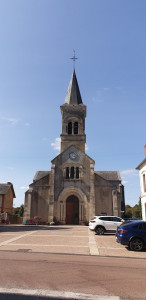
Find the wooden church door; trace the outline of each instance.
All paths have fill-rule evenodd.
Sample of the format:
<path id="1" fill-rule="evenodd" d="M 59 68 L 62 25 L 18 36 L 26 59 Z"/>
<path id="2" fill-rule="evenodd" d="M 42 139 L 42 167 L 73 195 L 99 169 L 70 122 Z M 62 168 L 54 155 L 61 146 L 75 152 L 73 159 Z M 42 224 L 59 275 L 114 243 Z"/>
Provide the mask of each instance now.
<path id="1" fill-rule="evenodd" d="M 70 224 L 75 225 L 79 224 L 79 201 L 77 197 L 73 195 L 71 196 L 69 196 L 66 201 L 66 224 Z"/>

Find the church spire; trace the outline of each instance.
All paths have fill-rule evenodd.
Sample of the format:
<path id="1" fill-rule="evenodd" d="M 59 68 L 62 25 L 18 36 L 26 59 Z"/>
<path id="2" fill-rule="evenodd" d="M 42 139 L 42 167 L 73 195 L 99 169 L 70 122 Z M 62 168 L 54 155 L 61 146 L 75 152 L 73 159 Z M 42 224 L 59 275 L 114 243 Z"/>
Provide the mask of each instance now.
<path id="1" fill-rule="evenodd" d="M 76 75 L 75 70 L 74 68 L 73 72 L 72 77 L 70 81 L 66 97 L 65 101 L 65 105 L 66 104 L 74 105 L 83 104 L 79 88 Z"/>

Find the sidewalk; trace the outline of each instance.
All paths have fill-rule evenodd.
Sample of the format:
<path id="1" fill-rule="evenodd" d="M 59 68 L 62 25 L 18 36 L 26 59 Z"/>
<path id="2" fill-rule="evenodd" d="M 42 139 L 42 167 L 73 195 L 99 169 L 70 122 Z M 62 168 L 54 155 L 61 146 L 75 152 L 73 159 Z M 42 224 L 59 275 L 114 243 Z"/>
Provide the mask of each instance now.
<path id="1" fill-rule="evenodd" d="M 0 251 L 16 251 L 20 252 L 41 253 L 73 254 L 76 255 L 87 255 L 124 257 L 139 258 L 146 258 L 146 249 L 141 252 L 135 252 L 129 251 L 126 247 L 121 245 L 117 243 L 114 234 L 105 234 L 102 236 L 95 235 L 95 233 L 89 230 L 87 226 L 74 226 L 70 225 L 48 226 L 43 226 L 5 225 L 7 226 L 2 225 L 0 228 Z"/>
<path id="2" fill-rule="evenodd" d="M 4 226 L 0 228 L 0 251 L 9 251 L 30 252 L 34 252 L 55 253 L 77 254 L 84 255 L 90 255 L 89 238 L 88 227 L 84 226 L 63 226 L 58 226 Z"/>

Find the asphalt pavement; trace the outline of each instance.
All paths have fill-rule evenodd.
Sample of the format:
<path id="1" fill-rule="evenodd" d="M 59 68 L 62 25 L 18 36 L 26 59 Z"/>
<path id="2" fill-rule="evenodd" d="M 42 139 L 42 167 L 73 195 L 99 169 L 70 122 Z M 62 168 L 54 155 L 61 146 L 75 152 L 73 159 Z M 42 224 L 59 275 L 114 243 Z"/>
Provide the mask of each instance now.
<path id="1" fill-rule="evenodd" d="M 51 299 L 82 299 L 95 300 L 110 299 L 114 300 L 123 299 L 146 299 L 146 287 L 145 283 L 146 273 L 146 250 L 139 252 L 129 251 L 126 247 L 116 243 L 115 234 L 106 234 L 103 236 L 99 236 L 89 230 L 87 226 L 32 226 L 9 225 L 0 227 L 0 300 L 22 299 L 32 300 L 36 299 L 40 300 Z"/>

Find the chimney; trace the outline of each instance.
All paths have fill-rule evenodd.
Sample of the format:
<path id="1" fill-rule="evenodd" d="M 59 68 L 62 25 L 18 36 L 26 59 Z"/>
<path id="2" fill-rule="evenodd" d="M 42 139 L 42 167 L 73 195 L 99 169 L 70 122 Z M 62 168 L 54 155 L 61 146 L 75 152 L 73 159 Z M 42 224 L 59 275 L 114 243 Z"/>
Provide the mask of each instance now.
<path id="1" fill-rule="evenodd" d="M 145 159 L 146 157 L 146 143 L 144 147 Z"/>

